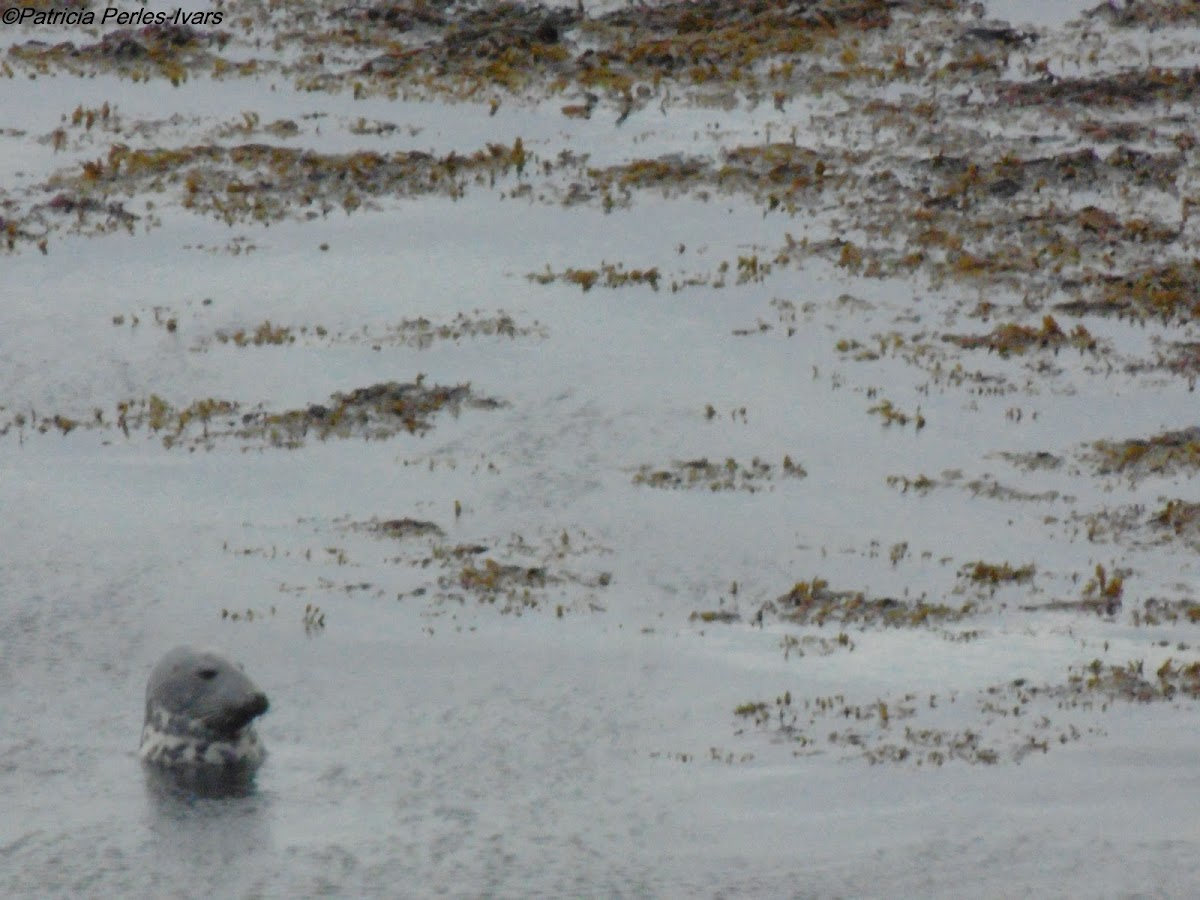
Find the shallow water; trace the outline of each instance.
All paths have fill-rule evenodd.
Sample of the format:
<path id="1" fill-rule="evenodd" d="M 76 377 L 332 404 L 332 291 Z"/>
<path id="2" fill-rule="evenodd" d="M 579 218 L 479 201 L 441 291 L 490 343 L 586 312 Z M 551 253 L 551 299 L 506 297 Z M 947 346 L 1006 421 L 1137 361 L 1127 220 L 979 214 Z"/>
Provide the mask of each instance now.
<path id="1" fill-rule="evenodd" d="M 7 896 L 718 896 L 1188 896 L 1200 875 L 1193 805 L 1194 700 L 1147 703 L 1062 691 L 1069 666 L 1191 663 L 1191 621 L 1143 625 L 1127 615 L 1149 597 L 1192 597 L 1194 550 L 1165 540 L 1089 540 L 1085 515 L 1188 495 L 1188 471 L 1142 479 L 1096 476 L 1084 456 L 1088 445 L 1188 426 L 1194 398 L 1184 377 L 1133 375 L 1074 350 L 968 363 L 1004 377 L 1005 391 L 964 388 L 893 351 L 857 360 L 836 346 L 844 338 L 872 347 L 888 333 L 987 331 L 964 311 L 982 298 L 1017 310 L 1023 290 L 865 277 L 818 257 L 713 288 L 720 262 L 773 254 L 787 233 L 816 242 L 842 233 L 844 205 L 776 215 L 735 192 L 640 191 L 626 208 L 543 200 L 566 185 L 505 172 L 460 196 L 375 196 L 376 209 L 234 226 L 185 210 L 172 190 L 143 190 L 125 201 L 142 219 L 131 234 L 51 234 L 46 256 L 30 244 L 5 257 L 0 325 L 0 471 L 0 892 Z M 784 115 L 768 104 L 652 106 L 618 130 L 604 106 L 589 121 L 563 118 L 560 98 L 498 107 L 295 91 L 285 77 L 134 83 L 103 74 L 4 81 L 0 184 L 14 203 L 55 196 L 45 179 L 105 154 L 115 140 L 150 147 L 259 140 L 214 137 L 244 110 L 303 123 L 291 144 L 324 152 L 471 151 L 520 138 L 543 161 L 570 149 L 600 166 L 679 153 L 709 156 L 801 127 L 807 144 L 854 103 L 829 95 L 800 96 Z M 217 801 L 164 796 L 147 784 L 136 757 L 145 679 L 158 656 L 179 642 L 214 647 L 241 661 L 272 701 L 258 728 L 269 753 L 252 796 Z M 432 385 L 465 384 L 502 407 L 437 411 L 426 434 L 316 439 L 287 450 L 262 437 L 201 436 L 164 448 L 164 429 L 116 427 L 117 403 L 157 395 L 178 410 L 210 396 L 277 411 L 330 403 L 330 394 L 421 375 Z M 978 609 L 966 618 L 914 627 L 754 619 L 799 582 L 822 578 L 835 590 Z M 752 490 L 654 489 L 636 474 L 702 458 L 772 465 Z M 73 109 L 115 98 L 126 124 L 157 122 L 143 134 L 79 134 L 58 154 L 43 140 Z M 458 312 L 475 322 L 504 312 L 525 332 L 513 337 L 463 334 L 420 345 L 391 330 L 404 318 L 451 322 Z M 1098 564 L 1127 574 L 1126 612 L 1113 616 L 1027 606 L 1077 599 Z M 525 276 L 607 263 L 662 269 L 661 284 L 589 289 Z M 1087 318 L 1088 330 L 1132 358 L 1193 329 Z M 980 589 L 959 573 L 976 561 L 1037 564 L 1034 581 Z M 544 574 L 528 591 L 478 589 L 483 557 Z M 906 728 L 948 741 L 971 731 L 998 756 L 939 759 Z M 1067 27 L 1034 4 L 990 3 L 989 14 L 1047 29 Z M 257 346 L 219 338 L 269 322 L 294 329 L 294 343 Z M 379 534 L 380 520 L 433 521 L 444 539 Z M 996 455 L 1044 451 L 1065 460 L 1054 470 L 1024 469 Z M 1054 688 L 1010 716 L 1014 678 Z M 927 423 L 884 425 L 872 408 L 883 398 Z M 353 133 L 358 116 L 407 125 L 378 137 Z M 939 478 L 931 492 L 897 490 L 889 476 Z M 771 707 L 762 727 L 734 711 L 752 701 Z M 447 552 L 481 545 L 478 571 Z M 673 293 L 669 282 L 701 274 L 711 281 Z M 1016 499 L 987 487 L 995 483 L 1041 497 Z"/>

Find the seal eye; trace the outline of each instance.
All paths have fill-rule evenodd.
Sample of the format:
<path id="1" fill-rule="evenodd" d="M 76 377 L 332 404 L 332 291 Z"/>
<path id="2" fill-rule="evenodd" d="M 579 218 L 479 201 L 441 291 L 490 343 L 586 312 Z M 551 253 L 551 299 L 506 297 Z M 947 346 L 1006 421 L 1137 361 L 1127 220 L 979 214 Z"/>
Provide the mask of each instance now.
<path id="1" fill-rule="evenodd" d="M 205 668 L 207 669 L 202 669 L 197 672 L 198 676 L 202 679 L 208 681 L 216 678 L 218 671 L 213 668 Z"/>

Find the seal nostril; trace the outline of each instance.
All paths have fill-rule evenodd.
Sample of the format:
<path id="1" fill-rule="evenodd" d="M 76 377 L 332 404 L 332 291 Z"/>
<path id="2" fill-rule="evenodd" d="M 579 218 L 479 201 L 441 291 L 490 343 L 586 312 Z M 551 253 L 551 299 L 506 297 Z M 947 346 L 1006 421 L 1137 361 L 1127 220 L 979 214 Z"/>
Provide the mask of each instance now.
<path id="1" fill-rule="evenodd" d="M 217 670 L 212 668 L 201 669 L 197 674 L 200 678 L 207 681 L 216 678 L 218 674 Z"/>

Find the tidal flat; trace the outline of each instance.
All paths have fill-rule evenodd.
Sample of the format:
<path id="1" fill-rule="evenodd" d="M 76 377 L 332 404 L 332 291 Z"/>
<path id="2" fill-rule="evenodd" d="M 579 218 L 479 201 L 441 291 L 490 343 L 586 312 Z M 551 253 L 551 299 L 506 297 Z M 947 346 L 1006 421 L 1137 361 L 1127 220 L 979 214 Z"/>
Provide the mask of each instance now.
<path id="1" fill-rule="evenodd" d="M 0 499 L 5 525 L 0 551 L 0 892 L 7 896 L 501 896 L 506 897 L 1189 896 L 1200 878 L 1192 793 L 1200 685 L 1196 385 L 1200 369 L 1200 259 L 1196 247 L 1200 15 L 1191 4 L 924 0 L 513 3 L 147 2 L 138 22 L 116 23 L 87 1 L 27 4 L 21 23 L 0 25 Z M 136 756 L 145 678 L 162 651 L 186 642 L 238 658 L 272 699 L 258 730 L 269 754 L 249 797 L 169 800 L 147 789 Z"/>

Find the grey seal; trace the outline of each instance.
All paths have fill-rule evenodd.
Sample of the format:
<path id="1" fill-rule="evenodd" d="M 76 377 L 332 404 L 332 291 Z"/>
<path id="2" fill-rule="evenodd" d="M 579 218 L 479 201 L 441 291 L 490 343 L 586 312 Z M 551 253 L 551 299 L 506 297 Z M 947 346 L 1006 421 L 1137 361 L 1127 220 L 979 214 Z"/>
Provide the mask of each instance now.
<path id="1" fill-rule="evenodd" d="M 208 776 L 229 774 L 252 775 L 265 758 L 265 752 L 252 723 L 270 707 L 267 696 L 236 664 L 215 653 L 182 646 L 169 651 L 154 667 L 147 685 L 144 723 L 139 754 L 144 763 L 172 773 L 195 772 Z"/>

